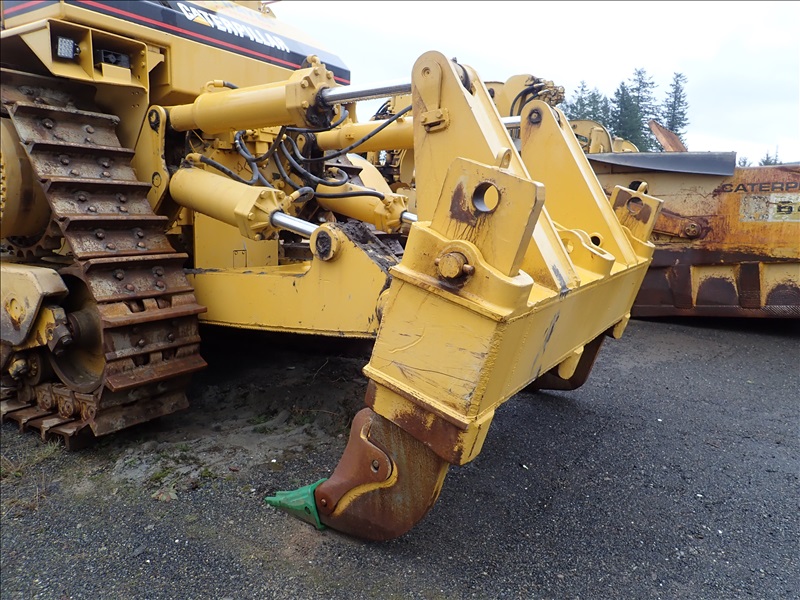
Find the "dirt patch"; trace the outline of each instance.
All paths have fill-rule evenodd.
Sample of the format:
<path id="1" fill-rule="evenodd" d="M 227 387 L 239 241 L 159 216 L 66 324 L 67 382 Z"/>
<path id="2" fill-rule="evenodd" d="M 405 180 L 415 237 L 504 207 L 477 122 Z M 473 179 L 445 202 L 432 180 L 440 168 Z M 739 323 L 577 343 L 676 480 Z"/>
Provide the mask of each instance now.
<path id="1" fill-rule="evenodd" d="M 127 488 L 149 491 L 155 499 L 170 501 L 177 494 L 223 478 L 231 479 L 254 468 L 280 472 L 288 461 L 319 445 L 332 445 L 331 467 L 335 465 L 346 441 L 352 416 L 362 407 L 367 380 L 361 372 L 369 357 L 370 344 L 337 339 L 292 337 L 243 332 L 230 332 L 209 328 L 204 331 L 203 354 L 210 367 L 194 377 L 188 392 L 190 406 L 188 410 L 104 438 L 88 451 L 80 452 L 80 467 L 55 476 L 57 483 L 79 498 L 89 496 L 100 486 L 115 494 Z M 42 479 L 40 466 L 61 453 L 57 445 L 41 445 L 36 451 L 16 457 L 6 439 L 16 434 L 8 423 L 3 428 L 2 479 L 3 513 L 37 509 L 53 482 Z"/>

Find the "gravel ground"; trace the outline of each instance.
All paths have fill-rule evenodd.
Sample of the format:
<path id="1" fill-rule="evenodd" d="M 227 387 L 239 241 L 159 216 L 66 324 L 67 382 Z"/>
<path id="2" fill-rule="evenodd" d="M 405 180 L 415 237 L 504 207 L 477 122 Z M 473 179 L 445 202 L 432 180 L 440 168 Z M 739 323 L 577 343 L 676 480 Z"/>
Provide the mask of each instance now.
<path id="1" fill-rule="evenodd" d="M 329 474 L 345 445 L 348 420 L 359 407 L 366 383 L 359 373 L 369 351 L 361 345 L 328 342 L 304 350 L 284 338 L 206 331 L 204 353 L 212 366 L 193 381 L 190 410 L 111 437 L 88 450 L 70 454 L 6 423 L 2 427 L 2 495 L 0 597 L 10 599 L 391 598 L 609 598 L 786 599 L 800 597 L 798 482 L 798 412 L 800 325 L 793 321 L 633 321 L 622 340 L 607 342 L 587 384 L 575 392 L 520 393 L 499 409 L 481 456 L 467 466 L 451 469 L 438 504 L 413 531 L 389 543 L 362 543 L 332 531 L 320 532 L 263 504 L 263 495 L 309 483 Z"/>

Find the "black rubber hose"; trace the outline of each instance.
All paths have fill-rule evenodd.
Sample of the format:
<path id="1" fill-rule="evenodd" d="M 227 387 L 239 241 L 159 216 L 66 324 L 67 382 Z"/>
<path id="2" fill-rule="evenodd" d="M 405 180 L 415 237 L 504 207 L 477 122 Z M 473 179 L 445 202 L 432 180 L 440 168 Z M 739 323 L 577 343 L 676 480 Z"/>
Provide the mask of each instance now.
<path id="1" fill-rule="evenodd" d="M 409 105 L 385 121 L 378 127 L 374 130 L 349 146 L 345 148 L 321 157 L 304 159 L 304 162 L 317 162 L 324 161 L 344 155 L 373 137 L 392 123 L 411 110 L 412 106 Z"/>
<path id="2" fill-rule="evenodd" d="M 346 120 L 350 113 L 345 109 L 343 109 L 343 113 L 338 120 L 327 127 L 314 129 L 312 128 L 304 128 L 288 126 L 285 127 L 285 130 L 288 131 L 304 133 L 316 133 L 329 131 L 342 123 Z"/>
<path id="3" fill-rule="evenodd" d="M 298 157 L 300 160 L 304 159 L 300 153 L 299 149 L 296 144 L 295 140 L 291 138 L 287 138 L 293 147 L 294 155 L 286 148 L 285 141 L 281 141 L 281 149 L 283 154 L 294 169 L 304 178 L 316 183 L 335 187 L 343 185 L 349 181 L 348 175 L 340 169 L 336 169 L 342 173 L 342 177 L 333 180 L 323 179 L 316 176 L 308 171 L 301 165 L 297 161 Z"/>

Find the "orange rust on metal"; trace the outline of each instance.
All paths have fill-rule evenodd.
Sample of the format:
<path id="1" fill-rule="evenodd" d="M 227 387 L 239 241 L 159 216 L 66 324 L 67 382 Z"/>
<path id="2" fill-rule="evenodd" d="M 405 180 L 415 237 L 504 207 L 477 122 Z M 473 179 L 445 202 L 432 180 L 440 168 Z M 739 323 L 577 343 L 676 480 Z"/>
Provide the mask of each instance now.
<path id="1" fill-rule="evenodd" d="M 709 231 L 708 220 L 704 217 L 685 217 L 663 208 L 656 221 L 654 227 L 654 232 L 659 234 L 668 235 L 685 238 L 702 239 L 708 235 Z"/>
<path id="2" fill-rule="evenodd" d="M 450 211 L 450 216 L 455 220 L 474 227 L 477 223 L 477 217 L 474 211 L 470 210 L 465 193 L 464 185 L 460 182 L 455 188 L 451 198 Z"/>
<path id="3" fill-rule="evenodd" d="M 664 208 L 656 223 L 652 240 L 656 247 L 652 263 L 646 274 L 631 312 L 634 317 L 678 316 L 784 318 L 800 318 L 800 166 L 792 165 L 734 168 L 732 176 L 637 169 L 592 163 L 605 188 L 646 180 L 651 194 L 664 200 Z"/>
<path id="4" fill-rule="evenodd" d="M 602 334 L 593 340 L 585 345 L 577 366 L 572 376 L 567 379 L 562 378 L 558 374 L 558 366 L 545 373 L 531 383 L 526 389 L 527 391 L 544 390 L 574 390 L 579 388 L 586 382 L 598 355 L 601 347 L 606 337 L 606 334 Z"/>
<path id="5" fill-rule="evenodd" d="M 448 464 L 432 452 L 410 434 L 369 409 L 363 409 L 369 422 L 369 441 L 377 446 L 392 449 L 391 457 L 396 478 L 390 486 L 379 488 L 353 498 L 341 513 L 324 514 L 317 502 L 322 523 L 344 533 L 369 540 L 378 541 L 393 539 L 405 533 L 421 519 L 433 505 L 438 497 Z M 360 483 L 358 479 L 349 489 L 355 488 Z M 391 513 L 391 519 L 386 518 Z"/>
<path id="6" fill-rule="evenodd" d="M 635 219 L 646 224 L 650 219 L 651 209 L 648 205 L 643 203 L 640 198 L 626 190 L 622 189 L 618 192 L 614 205 L 614 209 L 626 207 L 630 215 Z"/>
<path id="7" fill-rule="evenodd" d="M 420 407 L 413 398 L 408 398 L 410 410 L 394 416 L 394 420 L 398 426 L 408 432 L 444 460 L 452 464 L 462 464 L 462 457 L 464 453 L 460 440 L 465 428 L 447 420 L 441 416 Z M 369 380 L 365 401 L 367 406 L 374 407 L 376 382 Z M 397 394 L 402 395 L 402 390 L 393 390 Z"/>
<path id="8" fill-rule="evenodd" d="M 688 150 L 675 133 L 664 127 L 654 119 L 648 120 L 648 125 L 651 131 L 665 152 L 685 152 Z"/>
<path id="9" fill-rule="evenodd" d="M 331 477 L 317 487 L 314 492 L 316 503 L 321 514 L 331 514 L 344 494 L 356 486 L 383 481 L 390 477 L 392 470 L 392 462 L 384 449 L 379 447 L 369 439 L 371 422 L 369 409 L 362 409 L 354 417 L 348 442 L 345 451 Z"/>

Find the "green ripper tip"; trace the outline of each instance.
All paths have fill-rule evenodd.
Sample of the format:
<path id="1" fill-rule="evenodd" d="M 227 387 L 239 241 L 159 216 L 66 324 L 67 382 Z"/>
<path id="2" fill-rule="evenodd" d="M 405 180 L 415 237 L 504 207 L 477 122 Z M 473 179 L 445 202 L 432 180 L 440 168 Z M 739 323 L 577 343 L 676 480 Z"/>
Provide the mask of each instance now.
<path id="1" fill-rule="evenodd" d="M 284 511 L 299 519 L 314 525 L 318 530 L 322 530 L 326 528 L 320 521 L 314 496 L 314 492 L 317 487 L 327 479 L 322 479 L 314 483 L 291 491 L 277 491 L 274 496 L 269 496 L 264 499 L 267 504 Z"/>

